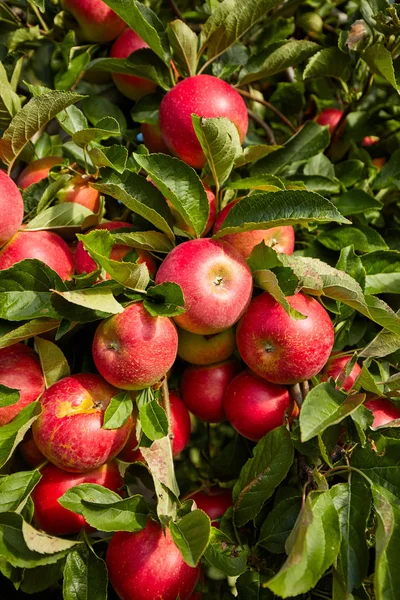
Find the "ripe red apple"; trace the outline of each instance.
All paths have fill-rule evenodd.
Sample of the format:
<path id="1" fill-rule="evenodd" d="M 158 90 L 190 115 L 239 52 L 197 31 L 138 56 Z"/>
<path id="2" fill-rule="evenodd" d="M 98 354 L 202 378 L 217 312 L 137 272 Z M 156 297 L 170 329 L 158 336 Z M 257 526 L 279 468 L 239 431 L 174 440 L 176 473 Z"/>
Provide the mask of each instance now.
<path id="1" fill-rule="evenodd" d="M 163 138 L 173 154 L 194 168 L 201 169 L 205 164 L 206 160 L 200 144 L 195 134 L 191 117 L 193 113 L 201 117 L 209 118 L 226 117 L 232 121 L 238 130 L 241 142 L 243 142 L 248 128 L 248 117 L 245 103 L 240 95 L 231 85 L 216 77 L 209 75 L 196 75 L 181 81 L 164 96 L 160 106 L 160 127 Z"/>
<path id="2" fill-rule="evenodd" d="M 178 355 L 184 360 L 195 365 L 208 365 L 226 360 L 232 355 L 236 347 L 236 336 L 235 329 L 232 327 L 219 333 L 208 335 L 198 335 L 187 331 L 183 329 L 178 329 Z"/>
<path id="3" fill-rule="evenodd" d="M 106 558 L 106 563 L 111 584 L 121 600 L 154 600 L 158 599 L 167 600 L 188 600 L 194 590 L 200 575 L 200 567 L 190 567 L 184 561 L 180 551 L 175 545 L 168 528 L 164 532 L 159 524 L 149 520 L 146 526 L 142 531 L 133 533 L 117 532 L 112 538 L 108 547 Z"/>
<path id="4" fill-rule="evenodd" d="M 204 511 L 209 517 L 213 526 L 217 528 L 220 528 L 219 520 L 232 505 L 232 490 L 221 488 L 217 486 L 211 488 L 207 491 L 203 490 L 198 491 L 185 497 L 195 501 L 198 509 Z"/>
<path id="5" fill-rule="evenodd" d="M 176 393 L 170 391 L 169 394 L 171 414 L 171 425 L 173 437 L 172 446 L 172 451 L 174 457 L 181 453 L 186 446 L 190 438 L 191 426 L 189 413 L 185 405 Z M 136 435 L 136 418 L 134 415 L 133 420 L 133 427 L 129 438 L 119 455 L 120 459 L 127 462 L 146 462 L 139 448 L 137 448 L 138 442 Z"/>
<path id="6" fill-rule="evenodd" d="M 225 415 L 223 403 L 225 390 L 230 382 L 240 370 L 240 364 L 235 358 L 221 363 L 203 366 L 199 366 L 191 365 L 184 371 L 181 378 L 180 387 L 183 401 L 189 410 L 196 416 L 205 422 L 217 423 L 225 420 Z"/>
<path id="7" fill-rule="evenodd" d="M 323 126 L 328 125 L 331 136 L 342 117 L 344 111 L 334 108 L 329 108 L 322 111 L 318 116 L 316 120 L 317 123 Z"/>
<path id="8" fill-rule="evenodd" d="M 41 452 L 53 463 L 60 468 L 73 473 L 81 473 L 94 469 L 108 462 L 117 455 L 125 444 L 130 434 L 132 423 L 131 416 L 120 429 L 102 429 L 104 413 L 112 398 L 120 392 L 114 388 L 96 374 L 79 374 L 64 378 L 49 387 L 41 398 L 42 411 L 38 419 L 34 422 L 33 429 L 34 440 Z"/>
<path id="9" fill-rule="evenodd" d="M 43 375 L 39 360 L 35 352 L 30 348 L 21 343 L 18 343 L 8 347 L 0 349 L 0 384 L 20 391 L 20 399 L 14 405 L 0 407 L 0 426 L 7 424 L 24 408 L 39 397 L 43 393 L 45 386 Z"/>
<path id="10" fill-rule="evenodd" d="M 0 221 L 0 246 L 7 242 L 16 234 L 22 223 L 24 211 L 24 206 L 22 197 L 16 185 L 13 181 L 4 171 L 0 170 L 0 213 L 2 217 Z"/>
<path id="11" fill-rule="evenodd" d="M 31 466 L 36 467 L 43 463 L 47 460 L 45 456 L 41 453 L 36 444 L 33 438 L 32 430 L 30 429 L 26 434 L 24 438 L 18 447 L 21 455 L 25 462 Z"/>
<path id="12" fill-rule="evenodd" d="M 143 137 L 144 143 L 148 149 L 152 153 L 157 153 L 170 154 L 169 150 L 162 137 L 159 125 L 155 124 L 143 123 L 141 126 L 141 130 Z"/>
<path id="13" fill-rule="evenodd" d="M 25 259 L 36 259 L 40 260 L 54 270 L 64 280 L 70 279 L 74 271 L 74 262 L 72 253 L 66 242 L 58 235 L 50 231 L 39 230 L 41 231 L 22 231 L 13 237 L 10 242 L 3 247 L 0 251 L 0 270 L 4 270 Z"/>
<path id="14" fill-rule="evenodd" d="M 234 325 L 243 314 L 250 300 L 252 291 L 252 276 L 247 264 L 240 254 L 227 243 L 205 238 L 185 242 L 174 248 L 165 258 L 156 275 L 156 284 L 171 281 L 180 285 L 183 290 L 187 311 L 173 319 L 182 328 L 193 333 L 207 335 L 220 332 Z"/>
<path id="15" fill-rule="evenodd" d="M 400 419 L 400 407 L 389 400 L 385 398 L 373 397 L 363 404 L 368 409 L 373 413 L 374 419 L 372 427 L 375 428 L 385 425 L 396 419 Z"/>
<path id="16" fill-rule="evenodd" d="M 138 256 L 137 263 L 146 263 L 150 274 L 154 278 L 157 268 L 157 263 L 153 256 L 147 251 L 140 249 L 135 249 L 129 246 L 121 244 L 114 244 L 109 257 L 113 260 L 120 261 L 130 252 L 134 250 Z M 91 273 L 97 269 L 96 263 L 85 249 L 82 242 L 78 241 L 75 252 L 75 269 L 78 274 Z M 126 222 L 112 221 L 113 222 L 104 223 L 95 227 L 94 229 L 104 229 L 110 231 L 121 228 L 131 228 L 132 224 Z M 106 274 L 105 279 L 111 279 L 110 275 Z"/>
<path id="17" fill-rule="evenodd" d="M 144 388 L 152 385 L 160 380 L 172 366 L 176 358 L 178 341 L 177 331 L 172 321 L 167 317 L 153 317 L 145 309 L 142 302 L 128 305 L 123 312 L 103 321 L 97 328 L 93 342 L 93 357 L 97 368 L 103 377 L 111 384 L 126 390 L 135 390 Z"/>
<path id="18" fill-rule="evenodd" d="M 352 358 L 349 356 L 345 356 L 337 358 L 333 355 L 326 365 L 321 375 L 321 382 L 327 381 L 330 376 L 337 382 L 337 388 L 342 388 L 346 391 L 348 391 L 352 388 L 357 377 L 361 371 L 361 368 L 357 362 L 354 365 L 349 375 L 345 377 L 346 366 Z"/>
<path id="19" fill-rule="evenodd" d="M 296 320 L 290 317 L 281 306 L 269 293 L 265 292 L 253 299 L 246 313 L 237 328 L 237 346 L 242 359 L 254 372 L 271 382 L 281 384 L 292 384 L 309 379 L 320 372 L 330 356 L 334 341 L 334 330 L 327 311 L 314 299 L 300 292 L 286 298 L 291 306 L 308 318 Z"/>
<path id="20" fill-rule="evenodd" d="M 379 141 L 379 138 L 375 136 L 366 136 L 363 138 L 362 145 L 362 146 L 367 147 L 369 147 L 373 145 Z"/>
<path id="21" fill-rule="evenodd" d="M 234 428 L 244 437 L 253 441 L 258 441 L 270 431 L 284 423 L 285 415 L 290 416 L 292 402 L 288 391 L 285 387 L 271 383 L 248 370 L 246 370 L 235 377 L 231 382 L 226 390 L 224 398 L 224 408 L 228 420 Z"/>
<path id="22" fill-rule="evenodd" d="M 17 183 L 20 188 L 26 189 L 31 185 L 35 184 L 44 179 L 47 178 L 51 169 L 56 166 L 62 164 L 64 158 L 55 156 L 50 156 L 34 160 L 24 168 L 18 177 Z"/>
<path id="23" fill-rule="evenodd" d="M 34 521 L 37 527 L 52 535 L 69 535 L 78 533 L 83 527 L 87 530 L 93 530 L 87 524 L 83 516 L 77 514 L 63 507 L 57 500 L 71 488 L 77 485 L 87 483 L 100 485 L 116 493 L 123 485 L 123 479 L 120 474 L 116 462 L 112 462 L 83 474 L 75 474 L 64 471 L 52 464 L 48 464 L 41 469 L 42 478 L 32 492 L 32 499 L 34 503 Z"/>
<path id="24" fill-rule="evenodd" d="M 144 78 L 136 76 L 113 73 L 112 77 L 116 86 L 122 94 L 133 100 L 137 100 L 144 96 L 155 92 L 157 85 L 153 82 Z M 126 28 L 114 43 L 110 52 L 110 57 L 123 59 L 128 57 L 134 52 L 143 48 L 149 48 L 148 44 L 134 31 L 130 28 Z"/>
<path id="25" fill-rule="evenodd" d="M 71 13 L 79 24 L 79 34 L 81 39 L 90 42 L 106 42 L 111 41 L 117 37 L 122 31 L 126 25 L 122 19 L 101 0 L 62 0 L 62 5 L 64 9 Z"/>
<path id="26" fill-rule="evenodd" d="M 223 241 L 230 243 L 246 260 L 254 247 L 264 241 L 266 245 L 272 247 L 276 252 L 291 255 L 294 250 L 295 238 L 293 226 L 280 226 L 264 230 L 255 230 L 233 234 L 229 234 L 223 237 Z M 223 223 L 229 212 L 238 201 L 236 200 L 226 206 L 218 215 L 215 221 L 213 232 L 215 234 L 220 230 Z"/>

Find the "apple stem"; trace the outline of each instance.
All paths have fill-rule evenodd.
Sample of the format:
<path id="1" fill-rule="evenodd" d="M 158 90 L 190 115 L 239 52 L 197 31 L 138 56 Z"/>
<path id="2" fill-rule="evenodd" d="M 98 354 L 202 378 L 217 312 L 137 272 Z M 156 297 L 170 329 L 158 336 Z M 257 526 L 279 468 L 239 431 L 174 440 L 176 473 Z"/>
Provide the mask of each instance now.
<path id="1" fill-rule="evenodd" d="M 295 383 L 297 384 L 290 385 L 289 388 L 290 393 L 292 397 L 296 403 L 299 408 L 301 408 L 303 401 L 303 395 L 302 390 L 299 383 Z"/>
<path id="2" fill-rule="evenodd" d="M 169 395 L 168 384 L 167 378 L 165 377 L 162 384 L 162 389 L 163 403 L 167 418 L 168 424 L 168 436 L 170 440 L 171 447 L 172 449 L 173 437 L 171 417 L 171 412 Z"/>
<path id="3" fill-rule="evenodd" d="M 303 402 L 309 392 L 310 391 L 309 382 L 310 381 L 306 380 L 301 383 L 301 388 L 303 400 Z"/>
<path id="4" fill-rule="evenodd" d="M 282 114 L 274 105 L 269 102 L 257 97 L 246 91 L 236 87 L 235 89 L 243 96 L 251 100 L 259 103 L 266 107 L 276 114 L 291 130 L 295 134 L 297 130 L 296 128 L 285 115 Z"/>

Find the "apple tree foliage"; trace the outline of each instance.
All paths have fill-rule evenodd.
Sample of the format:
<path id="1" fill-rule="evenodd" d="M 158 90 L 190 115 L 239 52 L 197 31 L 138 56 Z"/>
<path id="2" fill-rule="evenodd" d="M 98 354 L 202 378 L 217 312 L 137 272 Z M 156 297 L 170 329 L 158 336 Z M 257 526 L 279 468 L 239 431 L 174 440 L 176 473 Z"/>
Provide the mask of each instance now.
<path id="1" fill-rule="evenodd" d="M 79 238 L 98 266 L 98 272 L 65 282 L 45 264 L 28 259 L 0 273 L 0 349 L 28 339 L 39 354 L 47 386 L 72 372 L 92 370 L 90 343 L 98 320 L 122 311 L 126 303 L 142 298 L 150 314 L 173 316 L 185 310 L 180 286 L 154 286 L 145 265 L 109 259 L 115 242 L 150 251 L 160 259 L 189 235 L 175 228 L 164 196 L 198 237 L 208 219 L 200 176 L 214 188 L 220 208 L 237 197 L 246 196 L 229 214 L 216 238 L 230 233 L 294 224 L 297 248 L 293 256 L 280 255 L 260 244 L 248 259 L 256 286 L 270 292 L 289 311 L 285 297 L 298 289 L 317 297 L 329 312 L 335 328 L 334 351 L 355 357 L 363 368 L 350 395 L 316 378 L 300 389 L 302 404 L 299 418 L 289 426 L 276 428 L 256 444 L 239 437 L 226 422 L 210 428 L 197 421 L 187 450 L 172 464 L 165 412 L 144 392 L 138 401 L 142 428 L 153 452 L 141 448 L 149 466 L 121 464 L 129 490 L 141 482 L 143 494 L 120 496 L 92 485 L 81 485 L 64 494 L 60 504 L 82 515 L 99 533 L 59 539 L 38 531 L 33 525 L 31 492 L 41 477 L 39 469 L 27 470 L 15 449 L 40 412 L 40 401 L 27 405 L 11 423 L 0 428 L 0 569 L 6 598 L 38 597 L 46 588 L 48 597 L 69 600 L 103 600 L 107 598 L 106 546 L 112 532 L 142 530 L 150 512 L 169 528 L 188 565 L 202 563 L 205 576 L 203 598 L 227 600 L 235 595 L 242 600 L 284 598 L 350 600 L 398 600 L 400 592 L 400 438 L 397 420 L 384 428 L 372 429 L 372 413 L 363 406 L 367 392 L 396 401 L 399 396 L 400 308 L 400 8 L 387 0 L 285 0 L 211 0 L 195 3 L 185 0 L 105 0 L 151 47 L 127 59 L 108 59 L 108 44 L 80 44 L 58 0 L 12 0 L 0 3 L 0 157 L 3 169 L 15 177 L 24 162 L 50 155 L 64 156 L 64 163 L 24 192 L 26 229 L 55 231 L 69 241 Z M 201 175 L 171 155 L 150 154 L 140 138 L 140 124 L 157 123 L 160 98 L 176 83 L 171 58 L 182 77 L 205 72 L 228 81 L 242 93 L 249 111 L 250 124 L 243 148 L 230 121 L 193 116 L 194 129 L 208 160 Z M 188 490 L 205 483 L 218 483 L 233 490 L 233 507 L 224 515 L 219 531 L 191 502 L 179 500 Z M 77 166 L 86 172 L 103 197 L 98 215 L 79 205 L 57 203 L 56 196 Z M 134 103 L 118 93 L 108 73 L 135 74 L 157 83 L 157 92 Z M 104 427 L 119 428 L 133 408 L 129 394 L 122 392 L 110 403 Z M 86 231 L 100 222 L 107 210 L 107 219 L 134 217 L 134 232 Z M 343 109 L 343 118 L 331 133 L 313 119 L 329 106 Z M 0 387 L 0 406 L 16 402 L 18 391 Z M 107 272 L 112 278 L 94 287 L 99 271 Z M 371 147 L 362 145 L 365 135 L 379 138 Z M 386 160 L 381 170 L 373 163 L 378 157 Z M 53 342 L 42 336 L 52 331 Z M 179 372 L 170 384 L 177 387 Z M 160 191 L 146 180 L 148 174 Z"/>

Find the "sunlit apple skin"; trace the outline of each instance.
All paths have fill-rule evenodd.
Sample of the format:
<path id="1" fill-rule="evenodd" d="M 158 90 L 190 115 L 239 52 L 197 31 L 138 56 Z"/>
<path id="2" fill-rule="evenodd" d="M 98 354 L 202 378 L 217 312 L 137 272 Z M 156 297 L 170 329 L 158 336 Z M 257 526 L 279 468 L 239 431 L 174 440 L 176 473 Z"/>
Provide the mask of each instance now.
<path id="1" fill-rule="evenodd" d="M 57 196 L 61 202 L 66 202 L 80 204 L 95 213 L 99 212 L 100 204 L 100 195 L 99 191 L 91 187 L 90 187 L 88 179 L 79 175 L 74 175 L 67 184 L 66 187 L 59 191 Z"/>
<path id="2" fill-rule="evenodd" d="M 385 425 L 396 419 L 400 419 L 400 408 L 389 400 L 385 398 L 380 398 L 376 397 L 370 399 L 363 405 L 373 413 L 374 419 L 372 427 L 375 428 Z"/>
<path id="3" fill-rule="evenodd" d="M 18 343 L 8 347 L 0 349 L 0 384 L 20 391 L 20 398 L 17 403 L 9 406 L 0 407 L 0 426 L 4 425 L 12 421 L 17 414 L 30 403 L 34 401 L 44 392 L 45 386 L 43 375 L 39 360 L 35 352 L 30 348 L 21 343 Z"/>
<path id="4" fill-rule="evenodd" d="M 162 137 L 159 125 L 155 124 L 143 123 L 141 127 L 144 143 L 148 149 L 152 153 L 157 153 L 170 154 L 170 152 Z"/>
<path id="5" fill-rule="evenodd" d="M 91 258 L 90 254 L 86 251 L 82 242 L 78 241 L 75 252 L 75 269 L 77 274 L 90 273 L 96 270 L 97 268 L 96 262 Z M 138 256 L 137 262 L 146 264 L 149 270 L 150 275 L 154 277 L 157 270 L 157 262 L 149 252 L 141 249 L 135 249 Z M 115 244 L 111 250 L 110 257 L 113 260 L 121 261 L 133 248 L 122 244 Z M 94 229 L 103 229 L 111 231 L 121 228 L 131 228 L 132 224 L 125 222 L 113 221 L 96 226 Z M 106 275 L 106 279 L 112 279 L 108 273 Z"/>
<path id="6" fill-rule="evenodd" d="M 258 441 L 271 430 L 283 424 L 285 419 L 285 415 L 291 411 L 292 402 L 288 391 L 285 387 L 268 382 L 250 371 L 246 370 L 235 377 L 231 382 L 226 390 L 224 398 L 224 407 L 227 418 L 236 431 L 249 440 Z"/>
<path id="7" fill-rule="evenodd" d="M 226 360 L 232 355 L 236 347 L 236 330 L 232 327 L 217 334 L 205 335 L 199 335 L 180 329 L 178 331 L 178 355 L 184 360 L 195 365 L 208 365 Z"/>
<path id="8" fill-rule="evenodd" d="M 206 492 L 202 490 L 189 495 L 187 498 L 194 500 L 196 502 L 197 508 L 205 512 L 209 517 L 213 526 L 219 529 L 219 520 L 232 505 L 232 492 L 231 490 L 218 487 L 213 487 Z"/>
<path id="9" fill-rule="evenodd" d="M 224 362 L 205 366 L 189 366 L 183 373 L 181 378 L 180 387 L 183 401 L 189 410 L 196 416 L 205 422 L 216 423 L 223 421 L 225 418 L 224 405 L 224 393 L 230 382 L 240 370 L 240 363 L 236 360 L 232 359 Z"/>
<path id="10" fill-rule="evenodd" d="M 24 189 L 28 188 L 29 186 L 38 182 L 48 177 L 50 170 L 54 167 L 63 163 L 63 157 L 52 156 L 35 160 L 25 167 L 18 177 L 17 182 L 18 186 Z"/>
<path id="11" fill-rule="evenodd" d="M 47 461 L 46 457 L 41 453 L 36 444 L 33 438 L 32 430 L 30 429 L 26 434 L 21 442 L 18 447 L 21 455 L 25 462 L 31 466 L 36 467 L 43 463 Z"/>
<path id="12" fill-rule="evenodd" d="M 322 111 L 315 121 L 322 126 L 329 126 L 329 132 L 332 136 L 332 134 L 342 117 L 344 111 L 334 108 L 329 108 Z"/>
<path id="13" fill-rule="evenodd" d="M 114 73 L 112 76 L 115 84 L 122 94 L 133 100 L 137 100 L 144 96 L 152 93 L 156 90 L 157 86 L 154 82 L 140 77 Z M 149 48 L 148 44 L 132 29 L 126 28 L 121 34 L 112 46 L 110 53 L 110 58 L 126 58 L 139 49 Z"/>
<path id="14" fill-rule="evenodd" d="M 34 440 L 41 452 L 54 464 L 63 470 L 75 473 L 83 473 L 101 466 L 116 456 L 125 444 L 130 434 L 132 423 L 131 416 L 120 429 L 102 429 L 104 413 L 111 399 L 120 392 L 114 388 L 97 375 L 91 374 L 78 374 L 62 379 L 48 388 L 41 398 L 42 411 L 38 419 L 34 422 L 33 429 Z"/>
<path id="15" fill-rule="evenodd" d="M 171 414 L 171 425 L 173 437 L 172 446 L 172 452 L 174 457 L 181 453 L 186 446 L 190 438 L 191 426 L 189 413 L 185 405 L 176 393 L 170 391 L 169 394 Z M 133 427 L 129 438 L 126 444 L 118 456 L 122 460 L 128 462 L 146 462 L 139 448 L 137 448 L 138 443 L 136 435 L 136 419 L 134 415 L 133 420 Z"/>
<path id="16" fill-rule="evenodd" d="M 194 590 L 200 575 L 200 567 L 190 567 L 184 561 L 180 551 L 175 545 L 168 529 L 164 532 L 159 524 L 149 520 L 146 526 L 142 531 L 133 533 L 117 532 L 112 538 L 108 547 L 106 558 L 106 563 L 111 584 L 121 600 L 176 600 L 179 596 L 181 600 L 188 600 Z"/>
<path id="17" fill-rule="evenodd" d="M 320 378 L 321 382 L 327 381 L 329 377 L 332 377 L 335 381 L 338 380 L 337 387 L 341 388 L 345 391 L 348 391 L 352 388 L 357 377 L 361 371 L 361 368 L 357 362 L 354 365 L 349 375 L 344 378 L 346 367 L 351 358 L 350 356 L 345 356 L 337 358 L 333 356 L 328 362 L 325 367 Z"/>
<path id="18" fill-rule="evenodd" d="M 101 0 L 62 0 L 62 5 L 64 9 L 71 13 L 79 24 L 79 34 L 81 39 L 90 42 L 106 42 L 111 41 L 117 37 L 123 30 L 126 26 L 123 20 Z"/>
<path id="19" fill-rule="evenodd" d="M 163 138 L 173 154 L 194 168 L 201 169 L 205 165 L 206 159 L 199 142 L 194 131 L 191 115 L 195 114 L 204 118 L 226 117 L 232 121 L 238 130 L 241 142 L 243 142 L 248 128 L 248 116 L 246 106 L 241 96 L 231 85 L 216 77 L 209 75 L 196 75 L 181 81 L 164 96 L 160 106 L 160 127 Z"/>
<path id="20" fill-rule="evenodd" d="M 291 255 L 294 250 L 295 238 L 293 226 L 281 226 L 263 230 L 255 230 L 233 234 L 229 234 L 223 237 L 223 241 L 230 243 L 243 257 L 247 259 L 251 253 L 254 247 L 264 241 L 265 244 L 273 248 L 276 252 Z M 238 199 L 225 207 L 218 215 L 215 221 L 213 232 L 215 234 L 220 230 L 223 223 L 229 212 L 238 201 Z"/>
<path id="21" fill-rule="evenodd" d="M 167 317 L 151 317 L 141 302 L 129 305 L 123 312 L 103 321 L 97 328 L 93 342 L 93 356 L 97 369 L 106 380 L 117 387 L 127 390 L 136 390 L 151 386 L 162 378 L 172 366 L 177 356 L 178 337 L 176 328 L 171 320 Z"/>
<path id="22" fill-rule="evenodd" d="M 246 313 L 237 328 L 237 345 L 240 355 L 249 368 L 262 377 L 271 382 L 281 384 L 292 384 L 309 379 L 321 371 L 331 354 L 334 341 L 334 330 L 327 311 L 314 299 L 301 293 L 286 298 L 291 306 L 308 318 L 296 320 L 290 317 L 272 296 L 266 292 L 253 299 Z"/>
<path id="23" fill-rule="evenodd" d="M 174 248 L 166 257 L 157 272 L 156 279 L 157 284 L 169 281 L 179 284 L 183 290 L 187 311 L 173 319 L 182 328 L 193 333 L 207 335 L 220 332 L 234 325 L 243 314 L 250 300 L 252 291 L 252 277 L 249 267 L 240 254 L 227 243 L 205 238 L 185 242 Z"/>
<path id="24" fill-rule="evenodd" d="M 22 223 L 24 210 L 23 200 L 21 194 L 16 185 L 13 181 L 4 171 L 0 170 L 0 213 L 2 217 L 0 220 L 0 246 L 7 242 L 16 234 Z"/>
<path id="25" fill-rule="evenodd" d="M 37 527 L 51 535 L 69 535 L 78 533 L 81 529 L 92 530 L 83 517 L 61 506 L 58 499 L 71 488 L 77 485 L 90 483 L 100 485 L 117 493 L 123 485 L 123 480 L 115 462 L 111 462 L 96 469 L 83 474 L 68 473 L 49 463 L 41 469 L 42 478 L 32 492 L 32 499 L 34 503 L 34 521 Z"/>

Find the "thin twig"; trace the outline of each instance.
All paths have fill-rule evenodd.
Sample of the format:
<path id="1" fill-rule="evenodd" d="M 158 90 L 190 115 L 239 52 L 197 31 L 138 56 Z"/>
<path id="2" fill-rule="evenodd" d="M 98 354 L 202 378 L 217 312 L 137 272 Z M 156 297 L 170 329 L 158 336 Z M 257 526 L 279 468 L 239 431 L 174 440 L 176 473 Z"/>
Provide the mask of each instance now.
<path id="1" fill-rule="evenodd" d="M 303 401 L 303 396 L 301 388 L 299 383 L 295 383 L 297 384 L 290 385 L 289 388 L 289 392 L 299 408 L 301 408 Z"/>
<path id="2" fill-rule="evenodd" d="M 40 15 L 40 10 L 36 7 L 34 3 L 32 3 L 31 6 L 45 33 L 49 33 L 49 29 L 41 14 Z"/>
<path id="3" fill-rule="evenodd" d="M 293 133 L 296 133 L 297 130 L 295 126 L 288 120 L 286 116 L 281 113 L 276 107 L 267 101 L 263 99 L 258 98 L 250 93 L 237 87 L 236 86 L 236 90 L 243 96 L 261 104 L 269 109 L 273 112 L 290 128 Z"/>
<path id="4" fill-rule="evenodd" d="M 176 3 L 175 0 L 169 0 L 169 3 L 172 10 L 176 15 L 178 18 L 184 22 L 186 22 L 186 21 L 182 13 Z"/>
<path id="5" fill-rule="evenodd" d="M 274 145 L 276 144 L 276 140 L 274 134 L 272 130 L 266 122 L 254 112 L 248 109 L 247 111 L 249 116 L 253 120 L 265 131 L 268 143 Z"/>

